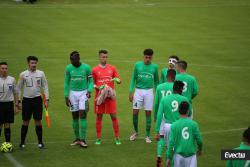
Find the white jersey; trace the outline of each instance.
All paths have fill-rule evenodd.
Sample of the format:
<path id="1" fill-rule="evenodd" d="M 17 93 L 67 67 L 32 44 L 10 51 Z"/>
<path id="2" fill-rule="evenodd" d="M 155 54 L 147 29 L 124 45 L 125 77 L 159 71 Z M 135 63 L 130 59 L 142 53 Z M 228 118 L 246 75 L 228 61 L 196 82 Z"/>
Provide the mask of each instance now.
<path id="1" fill-rule="evenodd" d="M 48 84 L 44 73 L 43 71 L 37 70 L 33 72 L 28 70 L 26 70 L 20 74 L 20 77 L 17 86 L 17 88 L 19 100 L 21 99 L 21 95 L 22 89 L 23 87 L 23 97 L 28 98 L 32 98 L 36 97 L 41 96 L 41 92 L 44 92 L 46 98 L 48 101 L 49 97 Z"/>
<path id="2" fill-rule="evenodd" d="M 1 77 L 0 78 L 0 102 L 9 102 L 14 101 L 14 95 L 16 92 L 16 83 L 15 78 L 14 78 L 10 76 L 5 77 L 7 78 Z"/>

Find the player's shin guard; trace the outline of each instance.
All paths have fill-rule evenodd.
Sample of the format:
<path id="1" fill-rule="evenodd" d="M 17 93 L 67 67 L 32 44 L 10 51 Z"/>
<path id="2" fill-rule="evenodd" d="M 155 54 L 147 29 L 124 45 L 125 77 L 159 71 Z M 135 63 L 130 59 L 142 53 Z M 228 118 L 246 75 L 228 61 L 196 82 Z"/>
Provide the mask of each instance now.
<path id="1" fill-rule="evenodd" d="M 28 126 L 22 125 L 21 130 L 21 144 L 24 144 L 25 143 L 25 139 L 28 131 Z"/>
<path id="2" fill-rule="evenodd" d="M 162 152 L 165 144 L 165 142 L 164 138 L 160 137 L 159 141 L 157 143 L 157 157 L 161 157 L 162 156 Z"/>
<path id="3" fill-rule="evenodd" d="M 114 130 L 115 138 L 119 138 L 119 126 L 118 119 L 116 118 L 112 118 L 113 130 Z"/>
<path id="4" fill-rule="evenodd" d="M 80 119 L 80 138 L 81 140 L 85 140 L 86 139 L 87 125 L 87 121 L 84 117 L 83 119 Z"/>
<path id="5" fill-rule="evenodd" d="M 37 125 L 35 128 L 38 140 L 39 145 L 40 144 L 44 142 L 42 142 L 42 137 L 43 133 L 42 126 L 41 125 Z"/>
<path id="6" fill-rule="evenodd" d="M 151 122 L 151 116 L 146 116 L 146 136 L 150 137 L 148 136 L 150 136 Z"/>
<path id="7" fill-rule="evenodd" d="M 5 128 L 4 131 L 6 142 L 10 142 L 11 135 L 11 131 L 10 128 Z"/>
<path id="8" fill-rule="evenodd" d="M 135 132 L 138 133 L 138 114 L 133 114 L 133 124 Z"/>
<path id="9" fill-rule="evenodd" d="M 79 139 L 80 135 L 79 137 L 79 119 L 73 119 L 72 124 L 73 129 L 75 136 L 76 139 Z"/>
<path id="10" fill-rule="evenodd" d="M 102 128 L 102 117 L 96 117 L 96 135 L 99 140 L 101 138 Z"/>

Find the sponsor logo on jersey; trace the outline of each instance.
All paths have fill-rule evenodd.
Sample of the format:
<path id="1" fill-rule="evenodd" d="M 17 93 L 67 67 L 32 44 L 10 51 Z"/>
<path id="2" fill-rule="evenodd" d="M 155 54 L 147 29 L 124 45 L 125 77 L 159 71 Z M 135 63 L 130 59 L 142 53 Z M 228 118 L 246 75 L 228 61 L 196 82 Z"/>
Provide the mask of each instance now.
<path id="1" fill-rule="evenodd" d="M 153 79 L 155 77 L 150 73 L 146 72 L 142 72 L 138 74 L 138 77 L 141 78 L 149 79 Z"/>

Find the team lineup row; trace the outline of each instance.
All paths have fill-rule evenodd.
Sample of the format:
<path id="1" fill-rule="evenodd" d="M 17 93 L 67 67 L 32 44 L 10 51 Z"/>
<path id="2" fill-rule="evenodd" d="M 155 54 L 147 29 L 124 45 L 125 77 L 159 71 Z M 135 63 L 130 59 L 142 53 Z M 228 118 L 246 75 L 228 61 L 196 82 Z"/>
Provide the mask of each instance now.
<path id="1" fill-rule="evenodd" d="M 146 143 L 151 143 L 150 135 L 151 123 L 151 112 L 154 111 L 154 120 L 156 123 L 157 155 L 156 166 L 161 166 L 163 149 L 167 146 L 167 151 L 166 156 L 168 165 L 182 166 L 185 164 L 188 166 L 196 166 L 197 162 L 196 158 L 196 154 L 200 155 L 202 151 L 202 141 L 198 125 L 195 121 L 192 120 L 193 114 L 192 101 L 198 93 L 198 86 L 194 76 L 187 74 L 187 62 L 181 60 L 176 56 L 169 56 L 168 67 L 162 70 L 160 80 L 158 74 L 158 66 L 152 62 L 153 54 L 153 49 L 145 49 L 143 52 L 143 61 L 136 62 L 132 74 L 129 91 L 129 101 L 133 103 L 133 123 L 134 131 L 130 137 L 131 142 L 137 139 L 138 133 L 138 118 L 139 110 L 143 108 L 146 114 Z M 115 67 L 107 63 L 108 55 L 108 51 L 104 50 L 99 50 L 99 56 L 100 64 L 91 69 L 90 66 L 80 61 L 80 55 L 76 50 L 70 54 L 70 63 L 66 68 L 65 72 L 64 89 L 65 103 L 69 107 L 72 114 L 72 125 L 75 136 L 75 139 L 71 145 L 79 145 L 80 147 L 87 148 L 86 137 L 87 122 L 88 100 L 91 96 L 93 89 L 95 89 L 94 105 L 94 109 L 96 116 L 96 145 L 101 145 L 102 121 L 103 114 L 110 114 L 113 126 L 115 138 L 115 144 L 120 146 L 119 131 L 119 124 L 117 114 L 115 84 L 121 84 L 122 81 Z M 10 130 L 10 124 L 14 122 L 14 105 L 17 107 L 16 112 L 22 111 L 22 120 L 20 149 L 25 148 L 25 139 L 27 134 L 29 123 L 32 117 L 35 121 L 36 128 L 35 128 L 38 139 L 38 147 L 42 149 L 44 145 L 42 138 L 43 131 L 41 122 L 43 106 L 48 109 L 49 99 L 49 93 L 47 80 L 43 71 L 37 69 L 38 58 L 34 56 L 27 57 L 28 69 L 20 74 L 17 86 L 14 78 L 8 75 L 8 66 L 6 62 L 0 62 L 0 118 L 1 130 L 3 125 L 6 142 L 10 142 L 11 131 Z M 44 103 L 42 99 L 41 94 L 44 94 Z"/>

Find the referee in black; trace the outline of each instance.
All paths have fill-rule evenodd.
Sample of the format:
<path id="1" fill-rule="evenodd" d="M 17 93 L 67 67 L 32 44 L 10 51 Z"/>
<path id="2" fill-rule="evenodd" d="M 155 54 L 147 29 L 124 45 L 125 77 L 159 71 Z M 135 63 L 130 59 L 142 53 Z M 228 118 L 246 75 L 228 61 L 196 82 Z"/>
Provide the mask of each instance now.
<path id="1" fill-rule="evenodd" d="M 44 72 L 37 69 L 38 58 L 34 56 L 28 56 L 27 59 L 28 69 L 24 71 L 20 74 L 19 80 L 17 85 L 18 99 L 19 97 L 18 104 L 18 108 L 23 110 L 22 111 L 22 117 L 23 123 L 21 129 L 21 142 L 19 146 L 22 150 L 25 146 L 25 140 L 28 130 L 29 123 L 31 119 L 32 115 L 35 122 L 35 130 L 37 135 L 38 141 L 38 148 L 42 149 L 43 147 L 44 149 L 44 144 L 42 139 L 43 133 L 41 121 L 42 120 L 43 106 L 43 101 L 40 93 L 44 93 L 46 98 L 44 106 L 46 108 L 48 108 L 49 94 L 47 81 Z M 23 89 L 23 95 L 21 93 Z M 23 97 L 22 100 L 21 102 L 21 97 Z"/>
<path id="2" fill-rule="evenodd" d="M 14 102 L 16 99 L 15 82 L 15 78 L 8 76 L 8 66 L 6 62 L 0 62 L 0 137 L 1 135 L 2 128 L 4 125 L 4 130 L 5 140 L 6 142 L 10 142 L 11 138 L 11 133 L 10 124 L 13 123 L 14 123 Z"/>

